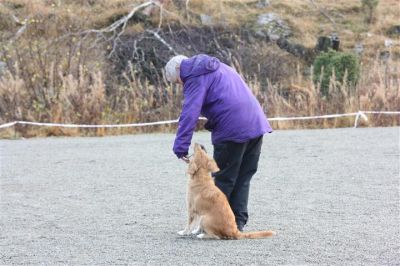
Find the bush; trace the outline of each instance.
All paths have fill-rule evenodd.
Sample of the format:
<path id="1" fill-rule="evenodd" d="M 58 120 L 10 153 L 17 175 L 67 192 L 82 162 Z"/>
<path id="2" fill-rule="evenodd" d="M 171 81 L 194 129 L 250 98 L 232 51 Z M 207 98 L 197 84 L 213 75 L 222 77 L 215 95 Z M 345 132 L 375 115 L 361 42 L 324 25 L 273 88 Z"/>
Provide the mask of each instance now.
<path id="1" fill-rule="evenodd" d="M 357 56 L 350 53 L 338 52 L 331 50 L 320 54 L 315 60 L 313 64 L 314 68 L 314 82 L 316 83 L 320 82 L 320 91 L 323 96 L 329 96 L 329 89 L 331 78 L 334 77 L 336 82 L 346 83 L 349 90 L 354 90 L 356 84 L 358 80 L 360 71 L 359 66 L 359 62 Z"/>

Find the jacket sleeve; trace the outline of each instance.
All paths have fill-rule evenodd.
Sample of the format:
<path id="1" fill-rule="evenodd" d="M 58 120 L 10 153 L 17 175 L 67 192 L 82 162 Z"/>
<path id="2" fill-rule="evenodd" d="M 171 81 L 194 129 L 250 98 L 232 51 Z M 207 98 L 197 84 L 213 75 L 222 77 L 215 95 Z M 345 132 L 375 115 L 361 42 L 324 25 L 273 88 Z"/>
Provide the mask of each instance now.
<path id="1" fill-rule="evenodd" d="M 180 158 L 188 154 L 189 147 L 190 145 L 194 130 L 201 112 L 202 107 L 206 94 L 206 87 L 202 81 L 203 77 L 198 77 L 187 80 L 184 85 L 184 101 L 181 114 L 179 120 L 178 128 L 176 136 L 174 143 L 173 150 L 177 157 Z"/>

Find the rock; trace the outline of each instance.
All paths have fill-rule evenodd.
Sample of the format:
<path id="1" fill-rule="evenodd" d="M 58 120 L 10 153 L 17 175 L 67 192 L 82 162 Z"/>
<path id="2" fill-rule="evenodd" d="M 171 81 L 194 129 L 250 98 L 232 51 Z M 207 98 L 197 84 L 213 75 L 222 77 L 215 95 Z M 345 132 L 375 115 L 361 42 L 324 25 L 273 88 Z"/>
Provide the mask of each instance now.
<path id="1" fill-rule="evenodd" d="M 159 6 L 166 4 L 168 4 L 169 0 L 152 0 L 150 1 L 154 3 L 153 5 L 150 5 L 145 8 L 142 13 L 147 16 L 151 16 L 159 12 Z"/>
<path id="2" fill-rule="evenodd" d="M 202 25 L 207 26 L 212 26 L 214 24 L 213 17 L 205 14 L 200 14 L 200 17 Z"/>
<path id="3" fill-rule="evenodd" d="M 388 48 L 393 46 L 393 40 L 389 39 L 385 39 L 384 43 L 385 47 L 389 47 Z"/>
<path id="4" fill-rule="evenodd" d="M 307 48 L 300 44 L 294 43 L 291 42 L 284 38 L 279 38 L 281 39 L 278 39 L 276 43 L 277 43 L 278 47 L 297 57 L 301 58 L 307 62 L 310 63 L 314 60 L 315 54 L 315 50 L 313 49 Z"/>
<path id="5" fill-rule="evenodd" d="M 264 8 L 270 6 L 270 4 L 269 0 L 259 0 L 256 6 L 258 8 Z"/>
<path id="6" fill-rule="evenodd" d="M 390 52 L 388 51 L 381 51 L 379 56 L 381 61 L 387 62 L 389 60 L 390 56 Z"/>
<path id="7" fill-rule="evenodd" d="M 264 13 L 266 14 L 262 14 L 257 17 L 256 28 L 256 34 L 263 37 L 268 37 L 271 41 L 276 41 L 281 38 L 287 38 L 291 36 L 292 32 L 288 25 L 276 14 L 274 13 Z"/>
<path id="8" fill-rule="evenodd" d="M 7 70 L 7 64 L 4 62 L 0 61 L 0 75 L 1 77 L 3 73 L 4 74 Z"/>
<path id="9" fill-rule="evenodd" d="M 354 52 L 359 55 L 361 55 L 363 53 L 364 49 L 363 44 L 361 43 L 357 43 L 354 48 Z"/>
<path id="10" fill-rule="evenodd" d="M 339 50 L 340 42 L 340 40 L 336 33 L 333 33 L 330 37 L 324 36 L 322 36 L 318 37 L 317 43 L 315 47 L 315 50 L 318 52 L 326 52 L 330 49 L 333 49 L 337 51 Z"/>
<path id="11" fill-rule="evenodd" d="M 332 45 L 332 49 L 336 51 L 339 51 L 340 41 L 340 40 L 337 34 L 335 33 L 334 32 L 331 36 Z"/>
<path id="12" fill-rule="evenodd" d="M 390 28 L 387 32 L 388 35 L 396 37 L 396 36 L 399 37 L 400 35 L 400 25 L 395 25 L 391 27 Z"/>
<path id="13" fill-rule="evenodd" d="M 318 38 L 317 43 L 315 47 L 315 50 L 318 52 L 327 52 L 332 46 L 332 42 L 331 38 L 325 36 L 321 36 L 319 37 Z"/>

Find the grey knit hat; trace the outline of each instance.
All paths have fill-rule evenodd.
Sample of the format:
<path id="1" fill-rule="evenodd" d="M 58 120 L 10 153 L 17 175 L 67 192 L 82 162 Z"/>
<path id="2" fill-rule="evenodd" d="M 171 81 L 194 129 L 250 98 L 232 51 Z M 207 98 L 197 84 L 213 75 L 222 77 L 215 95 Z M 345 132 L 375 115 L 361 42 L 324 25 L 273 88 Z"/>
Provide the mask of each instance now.
<path id="1" fill-rule="evenodd" d="M 168 61 L 168 62 L 165 67 L 166 75 L 167 80 L 171 82 L 176 83 L 179 77 L 179 73 L 180 73 L 178 68 L 183 60 L 187 59 L 189 58 L 183 55 L 178 55 L 173 57 Z"/>

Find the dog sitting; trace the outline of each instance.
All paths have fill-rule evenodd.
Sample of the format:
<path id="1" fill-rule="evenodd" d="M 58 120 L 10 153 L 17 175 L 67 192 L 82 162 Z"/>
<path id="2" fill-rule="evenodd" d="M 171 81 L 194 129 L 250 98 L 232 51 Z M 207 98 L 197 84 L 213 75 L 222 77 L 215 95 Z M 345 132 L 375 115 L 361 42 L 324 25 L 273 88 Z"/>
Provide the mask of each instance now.
<path id="1" fill-rule="evenodd" d="M 224 193 L 214 184 L 211 173 L 220 171 L 215 161 L 207 155 L 203 147 L 196 143 L 194 147 L 194 154 L 189 163 L 188 169 L 188 173 L 190 177 L 187 194 L 188 216 L 188 222 L 186 228 L 178 233 L 180 236 L 193 234 L 202 239 L 208 238 L 217 239 L 238 239 L 249 238 L 253 239 L 260 238 L 264 238 L 276 235 L 275 231 L 263 231 L 243 233 L 238 230 L 233 212 Z"/>

